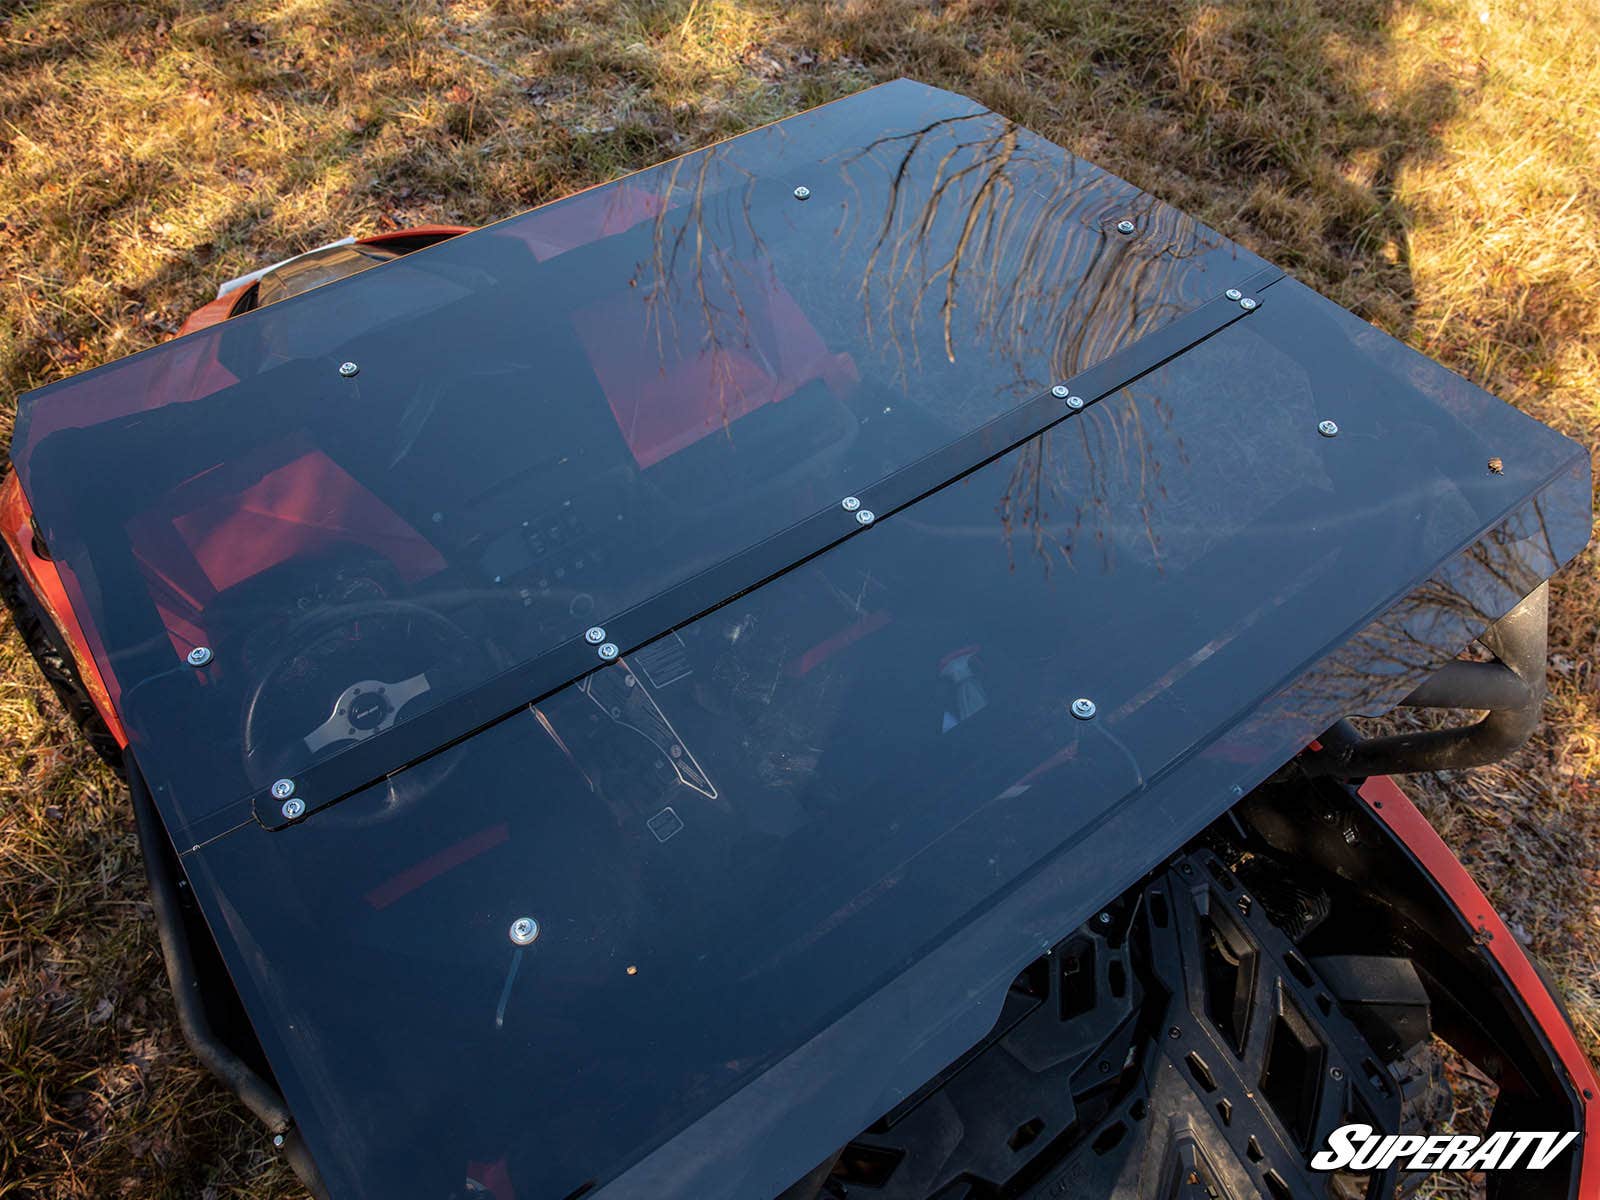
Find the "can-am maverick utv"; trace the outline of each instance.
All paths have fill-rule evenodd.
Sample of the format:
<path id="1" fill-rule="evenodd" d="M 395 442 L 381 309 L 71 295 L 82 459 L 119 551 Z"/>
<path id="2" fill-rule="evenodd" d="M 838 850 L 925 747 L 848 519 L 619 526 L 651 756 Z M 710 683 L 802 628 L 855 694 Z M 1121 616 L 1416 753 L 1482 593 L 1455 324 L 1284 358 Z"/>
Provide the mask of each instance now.
<path id="1" fill-rule="evenodd" d="M 1600 1190 L 1597 1082 L 1540 973 L 1388 773 L 1482 764 L 1526 739 L 1542 702 L 1546 579 L 1587 542 L 1591 484 L 1584 450 L 1389 338 L 1183 214 L 964 99 L 905 81 L 881 87 L 478 231 L 431 230 L 377 252 L 353 246 L 246 281 L 199 314 L 189 335 L 23 398 L 4 505 L 9 600 L 50 677 L 129 782 L 179 1012 L 193 1048 L 267 1125 L 316 1195 L 343 1198 L 996 1200 L 1001 1197 L 1393 1197 L 1431 1167 L 1485 1167 L 1489 1196 L 1574 1197 Z M 1497 1088 L 1489 1130 L 1446 1138 L 1441 1043 Z M 1362 738 L 1344 720 L 1405 705 L 1485 711 L 1438 732 Z"/>

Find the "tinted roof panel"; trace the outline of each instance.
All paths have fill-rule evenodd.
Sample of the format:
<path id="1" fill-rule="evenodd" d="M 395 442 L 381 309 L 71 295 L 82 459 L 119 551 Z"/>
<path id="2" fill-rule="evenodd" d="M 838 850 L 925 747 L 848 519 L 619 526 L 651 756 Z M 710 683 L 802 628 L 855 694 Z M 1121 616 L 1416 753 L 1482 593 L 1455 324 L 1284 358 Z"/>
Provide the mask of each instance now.
<path id="1" fill-rule="evenodd" d="M 102 660 L 168 817 L 187 824 L 406 722 L 855 493 L 1171 322 L 1264 265 L 1175 211 L 962 98 L 904 82 L 874 90 L 426 250 L 35 393 L 25 402 L 13 455 L 52 548 L 67 564 Z M 343 636 L 323 628 L 353 601 L 419 603 L 450 618 L 470 608 L 473 640 L 493 648 L 432 672 L 395 662 L 391 643 L 374 644 L 359 681 L 402 684 L 403 704 L 360 699 L 304 661 L 281 662 L 284 644 Z M 285 691 L 285 672 L 308 698 L 302 711 L 251 695 Z M 174 669 L 197 643 L 216 654 L 203 674 Z M 207 735 L 174 759 L 167 738 L 178 728 Z M 240 706 L 256 714 L 240 755 Z"/>
<path id="2" fill-rule="evenodd" d="M 770 1196 L 913 1090 L 989 1027 L 1013 974 L 1345 713 L 1383 710 L 1584 543 L 1588 477 L 1581 452 L 1289 281 L 1271 288 L 1260 313 L 958 483 L 433 759 L 276 833 L 250 825 L 187 856 L 188 866 L 225 942 L 280 1077 L 351 1196 L 442 1195 L 468 1177 L 520 1197 L 566 1197 L 593 1179 L 626 1196 Z M 506 931 L 522 915 L 540 922 L 538 942 L 520 951 Z M 1071 714 L 1076 697 L 1095 701 L 1093 720 Z M 1342 425 L 1332 440 L 1316 431 L 1328 412 Z M 1506 475 L 1485 468 L 1498 448 Z"/>
<path id="3" fill-rule="evenodd" d="M 119 689 L 136 748 L 272 1066 L 330 1183 L 352 1196 L 479 1194 L 739 1197 L 775 1193 L 943 1067 L 989 1027 L 1011 976 L 1342 715 L 1384 709 L 1581 548 L 1589 533 L 1588 456 L 1561 438 L 1146 197 L 955 97 L 900 83 L 352 277 L 34 395 L 14 452 L 51 547 Z M 296 775 L 312 815 L 288 828 L 255 801 L 278 774 Z M 496 722 L 458 741 L 448 722 L 509 682 Z M 370 758 L 377 782 L 335 802 L 315 786 Z M 1103 375 L 1081 410 L 1049 397 L 1053 381 Z M 572 683 L 515 690 L 572 648 Z M 842 497 L 899 497 L 858 528 Z M 600 622 L 621 652 L 603 667 L 582 631 Z M 646 619 L 687 588 L 693 611 L 652 628 Z M 519 950 L 506 932 L 523 915 L 540 921 L 540 939 Z M 1014 416 L 1039 412 L 1060 423 L 1034 437 Z M 217 657 L 196 671 L 181 656 L 202 640 Z M 1259 283 L 1247 316 L 1224 289 Z M 804 544 L 824 518 L 850 530 Z"/>

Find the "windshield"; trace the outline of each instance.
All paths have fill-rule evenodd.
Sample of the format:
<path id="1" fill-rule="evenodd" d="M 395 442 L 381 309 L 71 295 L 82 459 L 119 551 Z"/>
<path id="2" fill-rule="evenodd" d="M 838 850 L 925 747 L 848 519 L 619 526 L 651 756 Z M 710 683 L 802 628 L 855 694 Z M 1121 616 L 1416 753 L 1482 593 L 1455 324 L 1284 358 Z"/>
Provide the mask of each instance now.
<path id="1" fill-rule="evenodd" d="M 268 271 L 256 282 L 249 308 L 259 308 L 308 291 L 323 284 L 350 276 L 400 256 L 394 251 L 378 246 L 349 244 L 327 247 L 306 253 Z"/>

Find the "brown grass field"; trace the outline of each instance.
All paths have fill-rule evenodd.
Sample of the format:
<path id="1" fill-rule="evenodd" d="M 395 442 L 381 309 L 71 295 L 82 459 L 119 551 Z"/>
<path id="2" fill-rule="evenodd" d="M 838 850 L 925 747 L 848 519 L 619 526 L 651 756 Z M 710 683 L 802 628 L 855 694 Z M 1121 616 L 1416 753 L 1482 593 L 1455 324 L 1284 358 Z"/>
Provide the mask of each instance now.
<path id="1" fill-rule="evenodd" d="M 900 74 L 964 92 L 1188 210 L 1373 322 L 1589 446 L 1600 434 L 1600 5 L 1562 0 L 712 0 L 340 4 L 329 0 L 115 3 L 104 0 L 0 0 L 0 362 L 6 430 L 16 393 L 161 341 L 222 279 L 348 233 L 434 221 L 485 222 Z M 175 1027 L 126 800 L 114 778 L 79 744 L 8 623 L 0 640 L 0 1197 L 294 1197 L 299 1191 L 257 1128 L 189 1056 Z M 1600 1051 L 1600 558 L 1591 552 L 1563 574 L 1555 589 L 1546 725 L 1522 753 L 1498 767 L 1412 785 L 1445 836 L 1566 990 L 1582 1040 Z M 1469 1194 L 1470 1180 L 1431 1184 L 1442 1194 Z"/>

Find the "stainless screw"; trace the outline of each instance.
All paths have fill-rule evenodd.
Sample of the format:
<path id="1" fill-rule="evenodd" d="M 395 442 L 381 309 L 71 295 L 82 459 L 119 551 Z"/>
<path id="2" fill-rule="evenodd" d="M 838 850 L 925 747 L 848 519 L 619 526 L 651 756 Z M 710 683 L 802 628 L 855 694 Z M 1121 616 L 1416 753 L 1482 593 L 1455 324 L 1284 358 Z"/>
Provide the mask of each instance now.
<path id="1" fill-rule="evenodd" d="M 795 188 L 793 192 L 794 198 L 801 201 L 807 200 L 811 194 L 810 189 L 803 185 Z"/>
<path id="2" fill-rule="evenodd" d="M 1253 311 L 1258 305 L 1258 301 L 1249 297 L 1244 297 L 1239 301 L 1240 307 L 1246 311 Z"/>
<path id="3" fill-rule="evenodd" d="M 1059 399 L 1064 399 L 1068 397 L 1070 393 L 1070 389 L 1064 385 L 1059 384 L 1052 387 L 1051 392 L 1053 396 Z"/>
<path id="4" fill-rule="evenodd" d="M 203 667 L 210 663 L 213 658 L 213 651 L 207 646 L 201 645 L 193 648 L 186 654 L 186 662 L 192 667 L 198 668 Z"/>
<path id="5" fill-rule="evenodd" d="M 283 1134 L 275 1134 L 272 1140 L 273 1147 L 280 1149 L 285 1145 L 285 1138 Z"/>
<path id="6" fill-rule="evenodd" d="M 855 513 L 858 524 L 865 526 L 870 525 L 875 519 L 875 515 L 871 510 L 861 509 Z"/>
<path id="7" fill-rule="evenodd" d="M 345 378 L 351 378 L 357 375 L 359 371 L 359 365 L 353 361 L 346 361 L 341 363 L 338 369 L 339 374 Z"/>
<path id="8" fill-rule="evenodd" d="M 291 821 L 295 820 L 304 815 L 305 807 L 303 800 L 296 798 L 290 798 L 283 803 L 281 811 L 284 818 Z"/>
<path id="9" fill-rule="evenodd" d="M 1335 1066 L 1330 1069 L 1330 1078 L 1337 1082 L 1344 1078 L 1344 1073 L 1341 1068 Z"/>
<path id="10" fill-rule="evenodd" d="M 296 786 L 294 780 L 287 778 L 281 778 L 273 783 L 271 787 L 271 795 L 280 800 L 285 800 L 292 796 Z"/>
<path id="11" fill-rule="evenodd" d="M 603 660 L 608 662 L 617 658 L 619 653 L 618 647 L 614 643 L 606 642 L 599 646 L 598 651 L 599 657 Z"/>
<path id="12" fill-rule="evenodd" d="M 1238 301 L 1242 299 L 1242 293 L 1239 289 L 1233 288 L 1228 288 L 1225 293 L 1226 298 L 1231 301 Z"/>
<path id="13" fill-rule="evenodd" d="M 512 922 L 509 932 L 510 939 L 515 945 L 523 946 L 531 944 L 538 938 L 540 931 L 538 921 L 531 917 L 521 917 Z"/>
<path id="14" fill-rule="evenodd" d="M 1181 1038 L 1182 1034 L 1181 1028 L 1177 1026 L 1173 1026 L 1169 1028 L 1168 1033 L 1169 1038 L 1175 1040 Z"/>
<path id="15" fill-rule="evenodd" d="M 861 508 L 861 502 L 856 496 L 846 496 L 841 503 L 842 507 L 845 511 L 854 512 Z"/>
<path id="16" fill-rule="evenodd" d="M 1112 920 L 1111 913 L 1104 911 L 1099 913 L 1097 919 L 1100 924 L 1105 925 L 1111 924 Z"/>
<path id="17" fill-rule="evenodd" d="M 606 634 L 604 628 L 597 626 L 589 628 L 584 635 L 587 642 L 593 645 L 597 645 L 605 641 Z"/>
<path id="18" fill-rule="evenodd" d="M 1072 714 L 1079 719 L 1086 720 L 1093 718 L 1096 714 L 1098 708 L 1093 701 L 1087 698 L 1078 698 L 1073 701 L 1071 707 Z"/>
<path id="19" fill-rule="evenodd" d="M 1124 219 L 1117 223 L 1116 228 L 1119 233 L 1126 235 L 1132 234 L 1136 228 L 1134 224 L 1131 220 Z"/>
<path id="20" fill-rule="evenodd" d="M 1066 397 L 1066 405 L 1069 409 L 1078 410 L 1083 408 L 1085 403 L 1084 398 L 1074 395 Z"/>
<path id="21" fill-rule="evenodd" d="M 1324 420 L 1318 423 L 1318 431 L 1322 436 L 1330 438 L 1337 436 L 1339 432 L 1339 426 L 1333 420 Z"/>

